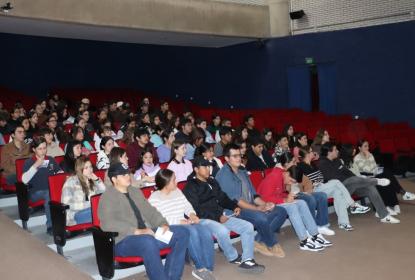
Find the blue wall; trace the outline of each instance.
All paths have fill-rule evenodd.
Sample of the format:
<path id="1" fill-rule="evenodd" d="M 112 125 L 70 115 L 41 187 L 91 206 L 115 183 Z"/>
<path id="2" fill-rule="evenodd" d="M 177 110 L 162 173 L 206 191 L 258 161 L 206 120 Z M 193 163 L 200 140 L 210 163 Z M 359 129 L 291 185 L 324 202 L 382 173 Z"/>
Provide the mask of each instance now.
<path id="1" fill-rule="evenodd" d="M 193 96 L 196 102 L 204 104 L 210 99 L 215 106 L 228 107 L 232 104 L 236 107 L 266 107 L 283 108 L 288 106 L 286 67 L 303 64 L 305 57 L 313 57 L 317 63 L 335 63 L 337 70 L 337 112 L 357 114 L 364 117 L 375 116 L 384 121 L 395 121 L 406 120 L 415 125 L 414 96 L 415 98 L 415 21 L 403 23 L 334 32 L 312 34 L 268 40 L 262 49 L 253 43 L 218 49 L 156 46 L 59 39 L 0 34 L 1 67 L 0 84 L 32 95 L 43 96 L 49 88 L 130 88 L 172 96 L 179 94 L 182 99 Z"/>

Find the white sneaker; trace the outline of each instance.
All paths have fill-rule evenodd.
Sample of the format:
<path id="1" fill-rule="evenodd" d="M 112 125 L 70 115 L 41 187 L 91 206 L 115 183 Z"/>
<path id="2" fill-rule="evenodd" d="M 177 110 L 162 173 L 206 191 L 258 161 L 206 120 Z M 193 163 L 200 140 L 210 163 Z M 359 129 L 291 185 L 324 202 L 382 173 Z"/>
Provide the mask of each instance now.
<path id="1" fill-rule="evenodd" d="M 318 232 L 321 234 L 330 236 L 335 235 L 335 232 L 329 228 L 324 226 L 320 227 L 320 225 L 318 228 Z"/>
<path id="2" fill-rule="evenodd" d="M 377 185 L 382 186 L 388 186 L 390 184 L 390 180 L 385 178 L 379 178 L 381 179 L 377 179 Z"/>
<path id="3" fill-rule="evenodd" d="M 403 200 L 415 200 L 415 194 L 410 192 L 404 192 L 406 193 L 402 196 Z"/>
<path id="4" fill-rule="evenodd" d="M 401 210 L 399 205 L 395 205 L 394 207 L 394 211 L 398 214 L 402 213 L 401 212 Z"/>
<path id="5" fill-rule="evenodd" d="M 389 213 L 389 215 L 394 216 L 398 215 L 399 214 L 395 212 L 394 209 L 390 208 L 392 207 L 387 206 L 386 208 Z"/>
<path id="6" fill-rule="evenodd" d="M 387 216 L 379 221 L 381 221 L 381 222 L 385 223 L 396 224 L 400 223 L 400 220 L 391 216 L 392 215 L 389 215 Z"/>

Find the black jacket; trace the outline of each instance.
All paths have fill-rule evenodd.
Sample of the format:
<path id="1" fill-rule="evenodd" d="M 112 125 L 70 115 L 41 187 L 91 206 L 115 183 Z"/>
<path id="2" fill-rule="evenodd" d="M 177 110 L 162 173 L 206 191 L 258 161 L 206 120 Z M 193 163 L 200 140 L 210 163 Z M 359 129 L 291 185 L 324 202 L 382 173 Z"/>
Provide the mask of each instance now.
<path id="1" fill-rule="evenodd" d="M 329 160 L 329 159 L 325 157 L 321 157 L 323 158 L 320 158 L 318 163 L 318 167 L 323 174 L 325 181 L 326 182 L 333 179 L 337 179 L 341 181 L 342 182 L 351 177 L 355 176 L 343 163 L 340 159 Z"/>
<path id="2" fill-rule="evenodd" d="M 219 184 L 213 177 L 209 177 L 206 183 L 194 177 L 190 178 L 190 176 L 186 185 L 182 192 L 186 196 L 187 200 L 191 203 L 199 218 L 205 219 L 209 219 L 213 220 L 218 221 L 222 215 L 225 208 L 226 209 L 233 210 L 238 207 L 237 202 L 230 199 L 221 189 Z"/>
<path id="3" fill-rule="evenodd" d="M 268 152 L 264 150 L 262 153 L 265 163 L 264 163 L 251 149 L 247 151 L 247 162 L 246 169 L 250 171 L 263 171 L 266 169 L 271 168 L 275 166 L 275 164 L 271 156 Z"/>

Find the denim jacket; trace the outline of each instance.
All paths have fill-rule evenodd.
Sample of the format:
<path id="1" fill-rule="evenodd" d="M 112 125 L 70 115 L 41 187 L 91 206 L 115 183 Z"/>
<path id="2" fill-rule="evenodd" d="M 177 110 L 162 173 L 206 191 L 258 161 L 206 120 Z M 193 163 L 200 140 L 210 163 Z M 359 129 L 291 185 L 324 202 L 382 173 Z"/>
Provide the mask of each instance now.
<path id="1" fill-rule="evenodd" d="M 230 199 L 238 201 L 242 198 L 242 183 L 241 181 L 228 164 L 225 164 L 218 172 L 215 178 L 218 182 L 223 191 L 228 195 Z M 238 173 L 242 176 L 246 177 L 247 182 L 249 190 L 251 193 L 254 199 L 259 196 L 256 192 L 254 188 L 246 170 L 244 169 L 238 169 Z"/>

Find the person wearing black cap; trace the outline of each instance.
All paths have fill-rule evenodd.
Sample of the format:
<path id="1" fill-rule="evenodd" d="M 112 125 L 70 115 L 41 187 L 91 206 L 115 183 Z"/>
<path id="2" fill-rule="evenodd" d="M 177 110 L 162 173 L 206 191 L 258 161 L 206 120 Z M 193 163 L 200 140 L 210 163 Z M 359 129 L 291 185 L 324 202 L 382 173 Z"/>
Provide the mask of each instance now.
<path id="1" fill-rule="evenodd" d="M 152 206 L 148 202 L 144 197 L 141 191 L 131 187 L 131 180 L 129 168 L 124 164 L 118 162 L 109 166 L 108 175 L 113 185 L 107 187 L 101 198 L 98 210 L 98 214 L 101 221 L 101 227 L 103 231 L 117 232 L 118 236 L 115 239 L 115 254 L 118 256 L 140 256 L 144 259 L 144 263 L 149 280 L 180 280 L 183 272 L 185 255 L 189 241 L 189 233 L 185 228 L 178 226 L 169 226 L 165 218 Z M 168 244 L 161 242 L 155 238 L 155 230 L 160 227 L 164 233 L 170 230 L 173 234 Z M 167 256 L 165 267 L 161 261 L 159 250 L 167 247 L 171 248 L 171 253 Z"/>
<path id="2" fill-rule="evenodd" d="M 239 270 L 243 272 L 252 273 L 262 273 L 265 267 L 256 263 L 254 259 L 254 229 L 251 223 L 238 218 L 241 209 L 237 205 L 236 201 L 231 200 L 221 189 L 218 183 L 214 178 L 210 176 L 209 161 L 201 157 L 196 157 L 193 162 L 193 173 L 189 177 L 183 192 L 187 199 L 192 205 L 197 214 L 200 219 L 200 224 L 209 228 L 212 234 L 217 240 L 227 259 L 230 263 L 239 264 Z M 240 234 L 243 252 L 241 257 L 233 246 L 230 237 L 230 230 Z"/>

